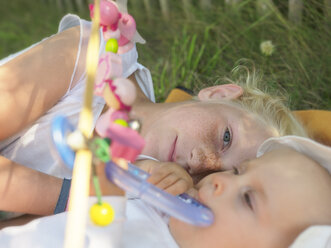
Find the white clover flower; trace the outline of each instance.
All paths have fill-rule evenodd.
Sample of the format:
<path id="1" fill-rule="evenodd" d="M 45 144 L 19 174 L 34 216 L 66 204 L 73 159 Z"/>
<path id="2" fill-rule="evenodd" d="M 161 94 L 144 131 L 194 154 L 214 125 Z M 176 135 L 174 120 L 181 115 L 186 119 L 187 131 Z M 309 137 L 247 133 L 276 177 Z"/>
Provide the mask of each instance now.
<path id="1" fill-rule="evenodd" d="M 273 41 L 268 40 L 266 41 L 261 42 L 260 47 L 260 49 L 263 55 L 267 56 L 271 56 L 274 53 L 275 47 L 272 42 Z"/>

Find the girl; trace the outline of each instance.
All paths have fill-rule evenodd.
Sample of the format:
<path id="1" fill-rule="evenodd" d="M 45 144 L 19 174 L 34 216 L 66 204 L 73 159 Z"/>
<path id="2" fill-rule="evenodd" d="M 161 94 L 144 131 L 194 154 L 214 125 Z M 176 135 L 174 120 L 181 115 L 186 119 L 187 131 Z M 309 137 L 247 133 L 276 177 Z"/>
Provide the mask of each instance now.
<path id="1" fill-rule="evenodd" d="M 58 114 L 65 114 L 72 124 L 76 127 L 81 108 L 86 77 L 85 72 L 85 63 L 86 51 L 91 24 L 71 14 L 63 18 L 59 26 L 59 33 L 48 38 L 24 51 L 3 60 L 0 69 L 0 169 L 0 209 L 10 211 L 39 214 L 51 214 L 54 210 L 62 186 L 68 190 L 68 184 L 62 185 L 62 178 L 71 178 L 71 171 L 61 166 L 59 160 L 51 156 L 50 147 L 46 144 L 50 131 L 50 122 Z M 176 103 L 155 103 L 153 87 L 149 70 L 137 62 L 138 55 L 135 47 L 121 55 L 123 62 L 123 76 L 131 79 L 137 87 L 138 95 L 131 112 L 132 118 L 138 118 L 142 125 L 141 134 L 147 143 L 141 154 L 154 158 L 159 161 L 139 161 L 140 166 L 152 173 L 151 182 L 173 194 L 178 194 L 192 186 L 192 180 L 197 181 L 208 172 L 230 169 L 244 160 L 255 156 L 257 148 L 264 140 L 272 136 L 280 136 L 288 134 L 306 135 L 302 127 L 278 98 L 274 98 L 256 88 L 255 77 L 249 76 L 245 82 L 214 86 L 201 90 L 195 100 Z M 96 96 L 93 103 L 94 119 L 99 119 L 105 105 L 104 100 Z M 104 42 L 101 38 L 100 53 L 104 51 Z"/>

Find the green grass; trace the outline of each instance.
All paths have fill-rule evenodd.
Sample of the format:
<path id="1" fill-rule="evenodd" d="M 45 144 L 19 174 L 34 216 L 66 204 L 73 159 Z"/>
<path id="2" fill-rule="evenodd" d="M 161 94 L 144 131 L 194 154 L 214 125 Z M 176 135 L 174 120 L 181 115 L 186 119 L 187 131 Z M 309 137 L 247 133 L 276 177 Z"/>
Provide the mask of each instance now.
<path id="1" fill-rule="evenodd" d="M 139 31 L 148 42 L 145 46 L 138 45 L 140 62 L 151 70 L 157 98 L 161 102 L 173 87 L 180 85 L 187 87 L 195 91 L 205 86 L 220 82 L 223 76 L 229 76 L 232 69 L 240 59 L 245 58 L 254 62 L 255 67 L 263 72 L 265 83 L 271 88 L 277 90 L 281 89 L 287 91 L 290 98 L 290 105 L 292 109 L 331 109 L 331 29 L 320 10 L 324 8 L 319 0 L 311 0 L 305 5 L 304 22 L 300 27 L 287 22 L 285 5 L 279 6 L 280 11 L 273 11 L 259 15 L 256 11 L 254 0 L 243 0 L 239 5 L 232 8 L 225 6 L 222 1 L 214 1 L 214 7 L 206 11 L 196 7 L 191 9 L 192 14 L 190 18 L 185 15 L 180 1 L 169 1 L 171 18 L 167 21 L 162 18 L 158 1 L 152 0 L 153 13 L 149 18 L 146 12 L 142 2 L 138 0 L 129 0 L 129 10 L 136 19 Z M 46 36 L 56 32 L 59 19 L 68 11 L 56 9 L 55 1 L 37 0 L 33 1 L 15 0 L 6 2 L 6 8 L 0 5 L 0 57 L 3 57 L 35 42 Z M 275 51 L 269 58 L 260 52 L 260 43 L 266 40 L 271 40 L 275 46 Z M 87 5 L 86 10 L 79 13 L 83 17 L 88 18 Z"/>

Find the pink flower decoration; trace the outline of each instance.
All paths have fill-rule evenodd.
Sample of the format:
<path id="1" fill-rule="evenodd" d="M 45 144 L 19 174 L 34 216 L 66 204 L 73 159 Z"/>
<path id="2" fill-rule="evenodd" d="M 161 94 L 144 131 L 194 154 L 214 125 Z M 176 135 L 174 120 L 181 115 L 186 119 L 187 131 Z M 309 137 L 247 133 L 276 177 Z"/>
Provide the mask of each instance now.
<path id="1" fill-rule="evenodd" d="M 111 79 L 112 78 L 120 77 L 122 74 L 122 61 L 121 57 L 117 54 L 116 54 L 109 52 L 105 52 L 107 53 L 101 55 L 98 66 L 96 76 L 94 90 L 95 90 L 95 94 L 98 95 L 102 96 L 102 94 L 104 87 L 105 82 Z"/>
<path id="2" fill-rule="evenodd" d="M 122 46 L 126 44 L 131 40 L 132 40 L 136 32 L 136 23 L 133 17 L 130 15 L 126 13 L 125 13 L 123 14 L 122 15 L 120 21 L 119 19 L 118 28 L 121 32 L 121 36 L 119 40 L 118 41 L 119 46 Z"/>

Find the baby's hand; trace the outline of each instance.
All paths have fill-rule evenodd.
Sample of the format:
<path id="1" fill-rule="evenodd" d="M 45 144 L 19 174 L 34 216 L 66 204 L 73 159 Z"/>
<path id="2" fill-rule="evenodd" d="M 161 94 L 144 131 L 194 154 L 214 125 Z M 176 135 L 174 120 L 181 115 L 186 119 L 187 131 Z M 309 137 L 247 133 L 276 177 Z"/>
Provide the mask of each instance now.
<path id="1" fill-rule="evenodd" d="M 193 181 L 191 177 L 185 169 L 184 169 L 178 164 L 171 162 L 160 162 L 152 160 L 139 160 L 141 161 L 136 161 L 135 165 L 141 169 L 149 173 L 150 177 L 147 180 L 148 182 L 169 193 L 173 195 L 177 195 L 185 192 L 189 189 L 193 187 Z"/>

